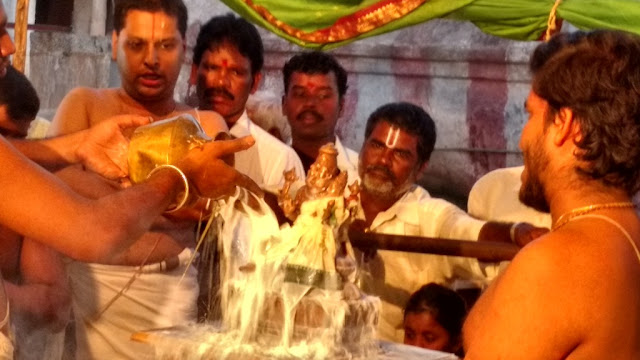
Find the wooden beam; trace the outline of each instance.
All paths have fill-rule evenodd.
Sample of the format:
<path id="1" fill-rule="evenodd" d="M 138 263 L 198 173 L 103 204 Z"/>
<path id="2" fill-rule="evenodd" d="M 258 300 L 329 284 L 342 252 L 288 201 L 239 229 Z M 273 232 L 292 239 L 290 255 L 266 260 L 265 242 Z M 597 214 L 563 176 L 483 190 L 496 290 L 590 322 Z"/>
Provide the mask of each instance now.
<path id="1" fill-rule="evenodd" d="M 375 249 L 443 255 L 469 257 L 478 258 L 479 260 L 491 262 L 510 260 L 515 256 L 519 249 L 518 245 L 500 242 L 491 242 L 485 241 L 481 242 L 412 236 L 383 234 L 364 232 L 351 226 L 348 234 L 350 242 L 353 246 L 364 250 L 369 249 Z"/>
<path id="2" fill-rule="evenodd" d="M 14 35 L 16 50 L 13 59 L 13 66 L 19 71 L 24 72 L 26 61 L 26 44 L 27 34 L 28 18 L 29 0 L 17 0 L 16 7 Z"/>

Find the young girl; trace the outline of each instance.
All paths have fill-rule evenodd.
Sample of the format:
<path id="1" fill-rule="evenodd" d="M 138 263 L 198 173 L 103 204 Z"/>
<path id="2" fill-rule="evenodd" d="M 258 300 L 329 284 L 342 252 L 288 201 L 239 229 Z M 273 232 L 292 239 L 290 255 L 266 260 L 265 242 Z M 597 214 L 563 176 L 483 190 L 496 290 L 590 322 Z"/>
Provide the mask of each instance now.
<path id="1" fill-rule="evenodd" d="M 404 343 L 428 349 L 460 354 L 462 348 L 461 337 L 461 330 L 467 311 L 465 302 L 455 291 L 435 283 L 430 283 L 423 286 L 411 296 L 404 310 Z"/>

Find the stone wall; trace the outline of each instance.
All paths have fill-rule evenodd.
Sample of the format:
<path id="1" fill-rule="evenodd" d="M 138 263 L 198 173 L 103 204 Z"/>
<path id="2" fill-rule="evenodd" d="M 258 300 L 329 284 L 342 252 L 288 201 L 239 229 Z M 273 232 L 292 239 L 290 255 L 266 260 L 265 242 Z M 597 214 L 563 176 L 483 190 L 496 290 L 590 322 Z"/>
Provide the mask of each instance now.
<path id="1" fill-rule="evenodd" d="M 100 87 L 109 87 L 111 61 L 110 40 L 105 37 L 93 37 L 86 35 L 61 32 L 39 32 L 35 31 L 30 34 L 30 57 L 29 78 L 38 92 L 41 102 L 41 116 L 51 119 L 57 107 L 64 96 L 68 91 L 77 86 Z"/>
<path id="2" fill-rule="evenodd" d="M 368 115 L 380 105 L 394 101 L 408 101 L 424 106 L 436 121 L 438 132 L 436 148 L 427 171 L 421 182 L 432 192 L 457 201 L 461 206 L 472 184 L 479 176 L 494 168 L 521 164 L 517 143 L 526 117 L 522 106 L 529 88 L 527 60 L 536 43 L 515 42 L 486 35 L 471 24 L 444 20 L 435 20 L 430 22 L 373 38 L 366 39 L 332 51 L 349 72 L 349 89 L 346 96 L 346 107 L 337 131 L 347 145 L 357 150 L 362 144 L 364 127 Z M 119 86 L 117 72 L 110 59 L 110 41 L 106 36 L 94 37 L 74 31 L 70 33 L 35 33 L 31 35 L 30 76 L 42 99 L 43 114 L 49 118 L 66 92 L 78 85 L 100 87 Z M 303 49 L 261 29 L 265 45 L 265 78 L 260 88 L 281 96 L 283 88 L 280 70 L 286 59 Z M 176 91 L 176 98 L 183 99 L 186 94 L 191 52 L 200 24 L 215 14 L 222 14 L 229 11 L 222 3 L 205 0 L 186 1 L 192 15 L 188 32 L 188 54 Z"/>

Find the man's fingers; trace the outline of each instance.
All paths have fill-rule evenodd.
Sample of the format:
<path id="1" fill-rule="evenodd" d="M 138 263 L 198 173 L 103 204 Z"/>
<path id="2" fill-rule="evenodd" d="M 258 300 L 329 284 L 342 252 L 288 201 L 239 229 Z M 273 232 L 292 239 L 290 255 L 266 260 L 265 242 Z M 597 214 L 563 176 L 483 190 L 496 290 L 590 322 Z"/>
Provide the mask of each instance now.
<path id="1" fill-rule="evenodd" d="M 247 136 L 241 138 L 230 140 L 223 140 L 215 141 L 204 146 L 213 146 L 215 150 L 217 158 L 221 158 L 235 153 L 241 151 L 245 150 L 251 147 L 256 142 L 252 136 Z"/>
<path id="2" fill-rule="evenodd" d="M 264 193 L 262 189 L 249 177 L 246 175 L 239 172 L 237 172 L 236 185 L 244 188 L 255 194 L 261 198 L 265 197 L 264 196 Z"/>
<path id="3" fill-rule="evenodd" d="M 137 127 L 145 125 L 150 123 L 152 121 L 149 117 L 133 115 L 128 115 L 124 116 L 118 116 L 114 118 L 120 129 L 125 129 L 133 127 Z"/>

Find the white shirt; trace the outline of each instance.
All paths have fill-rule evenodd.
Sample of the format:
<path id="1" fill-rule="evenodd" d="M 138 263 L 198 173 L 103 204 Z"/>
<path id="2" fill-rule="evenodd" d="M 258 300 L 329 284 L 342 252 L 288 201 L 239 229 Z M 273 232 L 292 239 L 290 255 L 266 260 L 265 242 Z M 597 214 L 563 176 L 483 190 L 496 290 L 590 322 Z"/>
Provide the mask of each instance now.
<path id="1" fill-rule="evenodd" d="M 294 168 L 299 179 L 304 180 L 305 176 L 302 164 L 294 150 L 255 124 L 249 119 L 245 110 L 242 115 L 230 129 L 230 134 L 236 137 L 241 137 L 249 135 L 253 136 L 255 140 L 255 144 L 250 148 L 235 154 L 235 168 L 239 171 L 247 175 L 253 180 L 262 188 L 275 193 L 283 186 L 284 182 L 283 172 Z"/>
<path id="2" fill-rule="evenodd" d="M 338 153 L 337 158 L 337 165 L 340 170 L 347 171 L 348 176 L 348 180 L 347 184 L 352 184 L 356 180 L 358 180 L 358 168 L 359 154 L 355 151 L 351 149 L 344 146 L 341 142 L 338 136 L 336 134 L 335 139 L 335 147 Z"/>
<path id="3" fill-rule="evenodd" d="M 539 227 L 545 227 L 549 228 L 551 225 L 551 219 L 550 214 L 537 211 L 521 203 L 519 199 L 519 192 L 521 184 L 521 174 L 523 170 L 522 166 L 516 167 L 497 169 L 490 172 L 481 177 L 473 186 L 469 194 L 467 207 L 469 214 L 479 219 L 490 221 L 513 222 L 527 222 Z"/>
<path id="4" fill-rule="evenodd" d="M 361 262 L 363 273 L 361 286 L 364 292 L 382 298 L 382 307 L 378 330 L 378 338 L 398 342 L 403 342 L 403 309 L 411 294 L 427 283 L 432 282 L 443 284 L 450 284 L 457 279 L 471 279 L 484 283 L 496 275 L 498 269 L 491 266 L 485 268 L 475 259 L 469 258 L 379 250 L 373 259 Z M 445 238 L 461 240 L 477 240 L 480 230 L 485 223 L 471 217 L 454 205 L 444 200 L 430 197 L 427 191 L 419 186 L 415 185 L 389 209 L 378 214 L 369 229 L 373 232 L 389 234 Z M 364 218 L 361 212 L 358 217 Z"/>

